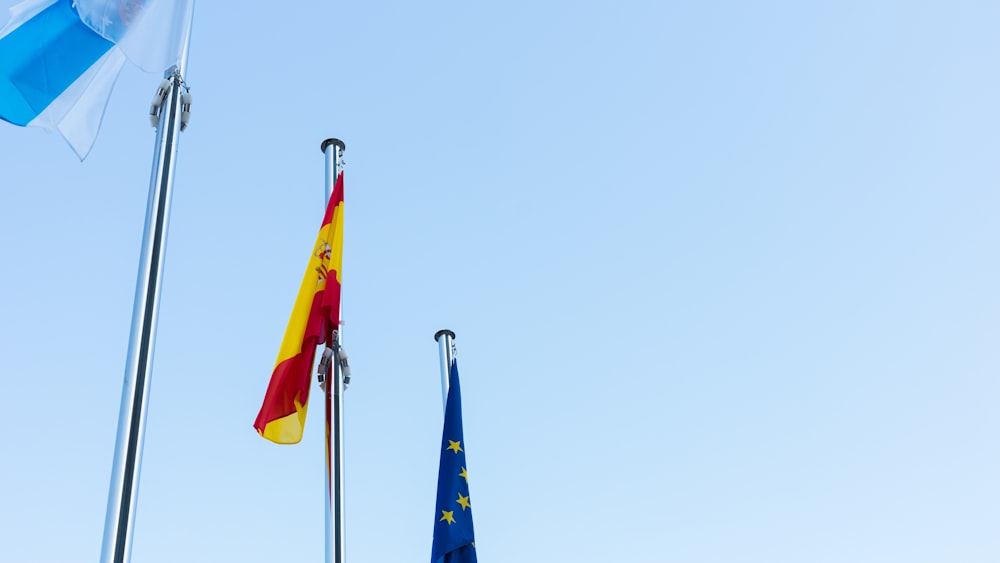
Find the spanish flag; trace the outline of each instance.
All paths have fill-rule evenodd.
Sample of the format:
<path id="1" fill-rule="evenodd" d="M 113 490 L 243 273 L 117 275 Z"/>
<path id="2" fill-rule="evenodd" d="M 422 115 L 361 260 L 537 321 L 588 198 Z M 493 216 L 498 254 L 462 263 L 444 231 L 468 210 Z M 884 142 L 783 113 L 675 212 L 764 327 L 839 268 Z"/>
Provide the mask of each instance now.
<path id="1" fill-rule="evenodd" d="M 276 443 L 293 444 L 301 441 L 305 420 L 316 347 L 321 344 L 332 345 L 335 331 L 339 325 L 343 230 L 343 173 L 339 174 L 301 284 L 260 411 L 253 425 L 261 436 Z"/>

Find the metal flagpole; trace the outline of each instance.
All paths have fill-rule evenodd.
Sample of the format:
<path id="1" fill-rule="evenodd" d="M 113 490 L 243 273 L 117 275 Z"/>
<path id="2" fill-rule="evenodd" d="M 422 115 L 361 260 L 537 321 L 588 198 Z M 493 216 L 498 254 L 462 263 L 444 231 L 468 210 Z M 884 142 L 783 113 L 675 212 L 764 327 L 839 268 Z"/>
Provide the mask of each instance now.
<path id="1" fill-rule="evenodd" d="M 341 331 L 339 326 L 334 334 L 333 366 L 332 379 L 326 376 L 326 381 L 321 381 L 321 387 L 325 396 L 325 463 L 326 467 L 325 486 L 325 559 L 326 563 L 342 563 L 346 562 L 345 524 L 343 418 L 343 395 L 349 380 L 349 370 L 345 369 L 347 357 L 342 354 L 341 343 Z M 321 149 L 325 156 L 325 186 L 326 200 L 329 201 L 336 181 L 343 168 L 343 154 L 346 147 L 342 140 L 331 138 L 321 142 Z"/>
<path id="2" fill-rule="evenodd" d="M 443 408 L 446 408 L 449 388 L 450 376 L 450 367 L 454 360 L 455 348 L 454 340 L 456 334 L 446 328 L 435 333 L 435 339 L 438 343 L 441 363 L 442 395 Z"/>
<path id="3" fill-rule="evenodd" d="M 179 65 L 167 70 L 154 98 L 150 118 L 156 120 L 157 132 L 133 310 L 122 396 L 101 556 L 101 563 L 127 563 L 130 559 L 143 443 L 146 420 L 160 289 L 162 279 L 174 173 L 179 135 L 188 121 L 191 100 L 182 75 L 186 65 L 189 37 L 184 37 Z M 190 31 L 191 12 L 188 17 Z"/>

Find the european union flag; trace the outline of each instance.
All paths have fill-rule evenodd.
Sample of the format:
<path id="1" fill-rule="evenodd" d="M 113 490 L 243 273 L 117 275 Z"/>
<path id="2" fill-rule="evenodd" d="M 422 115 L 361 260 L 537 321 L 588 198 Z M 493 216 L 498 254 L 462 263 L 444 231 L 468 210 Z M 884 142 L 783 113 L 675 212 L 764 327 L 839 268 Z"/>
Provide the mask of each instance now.
<path id="1" fill-rule="evenodd" d="M 472 513 L 469 496 L 468 474 L 462 424 L 460 389 L 457 362 L 453 361 L 450 367 L 448 395 L 446 401 L 444 427 L 442 439 L 431 563 L 476 563 Z"/>

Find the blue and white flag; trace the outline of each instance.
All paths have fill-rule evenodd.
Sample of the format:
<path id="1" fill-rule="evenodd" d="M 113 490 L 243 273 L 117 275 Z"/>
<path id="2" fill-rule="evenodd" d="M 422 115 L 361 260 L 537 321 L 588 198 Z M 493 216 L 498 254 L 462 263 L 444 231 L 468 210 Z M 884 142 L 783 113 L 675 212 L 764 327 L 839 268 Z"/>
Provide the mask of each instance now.
<path id="1" fill-rule="evenodd" d="M 127 59 L 147 72 L 161 72 L 180 62 L 188 40 L 193 0 L 26 0 L 10 9 L 10 19 L 0 33 L 0 119 L 21 126 L 36 126 L 60 133 L 82 160 L 89 153 L 98 132 L 113 84 Z"/>

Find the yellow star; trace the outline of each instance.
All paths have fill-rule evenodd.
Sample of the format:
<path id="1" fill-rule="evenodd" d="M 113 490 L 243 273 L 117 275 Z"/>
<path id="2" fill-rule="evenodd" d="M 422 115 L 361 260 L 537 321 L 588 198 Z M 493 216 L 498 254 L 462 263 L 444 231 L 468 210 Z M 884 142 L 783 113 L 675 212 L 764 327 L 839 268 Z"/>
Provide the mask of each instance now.
<path id="1" fill-rule="evenodd" d="M 470 508 L 469 497 L 467 496 L 462 496 L 460 492 L 458 494 L 458 498 L 456 502 L 462 506 L 463 512 L 468 508 Z"/>
<path id="2" fill-rule="evenodd" d="M 468 484 L 468 476 L 467 471 L 465 467 L 462 467 L 462 470 L 459 476 L 464 478 L 465 479 L 467 484 Z"/>
<path id="3" fill-rule="evenodd" d="M 460 451 L 463 451 L 460 445 L 460 441 L 454 441 L 448 440 L 450 445 L 445 449 L 453 450 L 456 454 Z"/>
<path id="4" fill-rule="evenodd" d="M 455 521 L 453 515 L 453 511 L 448 511 L 442 510 L 443 515 L 439 521 L 446 521 L 450 525 L 456 522 Z"/>

